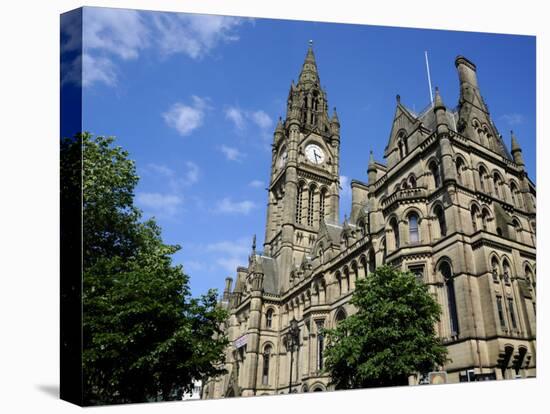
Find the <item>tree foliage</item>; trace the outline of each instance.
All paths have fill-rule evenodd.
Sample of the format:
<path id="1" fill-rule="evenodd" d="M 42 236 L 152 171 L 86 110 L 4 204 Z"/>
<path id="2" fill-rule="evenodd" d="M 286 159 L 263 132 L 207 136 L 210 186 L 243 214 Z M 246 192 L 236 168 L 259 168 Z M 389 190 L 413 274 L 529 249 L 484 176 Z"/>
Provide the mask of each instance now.
<path id="1" fill-rule="evenodd" d="M 389 266 L 381 266 L 365 278 L 358 280 L 351 302 L 358 311 L 339 323 L 334 329 L 327 329 L 326 370 L 330 373 L 333 383 L 337 389 L 359 388 L 407 384 L 407 379 L 410 374 L 429 372 L 446 361 L 446 349 L 440 342 L 434 330 L 441 311 L 438 303 L 429 293 L 426 286 L 417 280 L 412 273 L 399 271 Z"/>
<path id="2" fill-rule="evenodd" d="M 71 168 L 82 162 L 83 214 L 83 357 L 85 402 L 91 404 L 137 402 L 160 399 L 167 400 L 181 398 L 182 392 L 192 390 L 193 381 L 215 376 L 223 372 L 220 368 L 227 342 L 219 327 L 226 317 L 226 312 L 217 306 L 216 291 L 212 290 L 199 298 L 191 298 L 188 276 L 184 274 L 181 266 L 174 266 L 170 258 L 181 247 L 163 244 L 161 231 L 154 220 L 141 221 L 141 211 L 133 205 L 134 189 L 138 181 L 134 164 L 123 149 L 113 145 L 114 139 L 86 134 L 62 142 L 62 168 Z"/>

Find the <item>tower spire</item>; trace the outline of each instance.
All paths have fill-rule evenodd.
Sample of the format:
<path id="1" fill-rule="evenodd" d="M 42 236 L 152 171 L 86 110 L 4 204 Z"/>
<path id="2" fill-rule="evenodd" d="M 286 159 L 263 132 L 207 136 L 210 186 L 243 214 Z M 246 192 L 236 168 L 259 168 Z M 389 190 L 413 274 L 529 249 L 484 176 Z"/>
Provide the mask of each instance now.
<path id="1" fill-rule="evenodd" d="M 320 81 L 314 53 L 313 50 L 313 40 L 309 40 L 307 53 L 303 64 L 298 83 L 307 86 L 314 84 L 320 87 Z"/>

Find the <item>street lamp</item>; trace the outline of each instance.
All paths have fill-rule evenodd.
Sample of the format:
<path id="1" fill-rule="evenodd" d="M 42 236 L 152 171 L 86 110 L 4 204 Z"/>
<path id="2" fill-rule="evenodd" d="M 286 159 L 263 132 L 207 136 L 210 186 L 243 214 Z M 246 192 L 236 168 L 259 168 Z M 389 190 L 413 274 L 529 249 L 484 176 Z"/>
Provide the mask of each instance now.
<path id="1" fill-rule="evenodd" d="M 294 317 L 290 322 L 288 331 L 285 335 L 286 348 L 290 351 L 291 355 L 290 366 L 289 389 L 289 395 L 292 391 L 292 380 L 293 358 L 293 353 L 295 348 L 299 346 L 299 330 L 298 323 Z"/>

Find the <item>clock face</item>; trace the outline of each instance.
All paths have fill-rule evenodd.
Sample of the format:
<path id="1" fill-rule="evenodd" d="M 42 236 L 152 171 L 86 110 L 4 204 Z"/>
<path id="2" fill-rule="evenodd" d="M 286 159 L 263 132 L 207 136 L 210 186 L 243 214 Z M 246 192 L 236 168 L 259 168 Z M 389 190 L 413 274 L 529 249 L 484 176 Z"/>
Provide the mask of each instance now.
<path id="1" fill-rule="evenodd" d="M 311 162 L 315 164 L 319 164 L 323 163 L 325 159 L 325 155 L 323 150 L 317 145 L 313 144 L 311 144 L 306 147 L 305 152 L 307 159 Z"/>
<path id="2" fill-rule="evenodd" d="M 278 167 L 281 168 L 285 166 L 288 156 L 288 154 L 286 150 L 284 150 L 280 155 L 278 161 Z"/>

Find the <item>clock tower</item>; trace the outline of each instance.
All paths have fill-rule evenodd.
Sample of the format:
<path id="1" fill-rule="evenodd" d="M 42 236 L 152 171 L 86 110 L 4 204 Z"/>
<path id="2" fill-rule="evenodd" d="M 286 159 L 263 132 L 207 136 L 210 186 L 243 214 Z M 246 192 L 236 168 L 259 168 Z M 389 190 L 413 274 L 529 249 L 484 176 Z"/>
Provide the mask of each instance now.
<path id="1" fill-rule="evenodd" d="M 329 225 L 338 221 L 339 213 L 339 170 L 340 124 L 335 110 L 329 118 L 326 92 L 321 86 L 311 40 L 297 85 L 292 82 L 288 96 L 286 120 L 280 119 L 275 130 L 272 148 L 272 163 L 267 214 L 266 233 L 264 247 L 265 252 L 276 260 L 281 277 L 279 281 L 279 290 L 282 294 L 289 286 L 289 276 L 293 269 L 308 258 L 317 236 L 321 225 Z"/>

